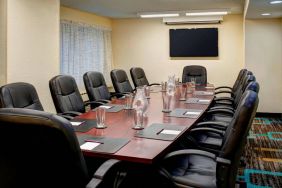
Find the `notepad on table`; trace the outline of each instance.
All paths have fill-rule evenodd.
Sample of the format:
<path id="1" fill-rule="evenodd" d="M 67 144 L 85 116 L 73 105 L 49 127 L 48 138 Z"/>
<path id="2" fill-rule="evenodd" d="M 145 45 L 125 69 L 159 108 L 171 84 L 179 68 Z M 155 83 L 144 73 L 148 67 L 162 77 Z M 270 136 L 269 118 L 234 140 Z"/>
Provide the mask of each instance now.
<path id="1" fill-rule="evenodd" d="M 178 135 L 181 131 L 177 130 L 167 130 L 165 129 L 163 130 L 159 133 L 164 134 Z"/>
<path id="2" fill-rule="evenodd" d="M 200 99 L 197 101 L 201 103 L 202 102 L 203 103 L 207 103 L 211 101 L 208 99 Z"/>
<path id="3" fill-rule="evenodd" d="M 190 111 L 188 111 L 183 114 L 185 115 L 198 115 L 202 112 Z"/>
<path id="4" fill-rule="evenodd" d="M 100 143 L 94 142 L 86 142 L 79 147 L 83 150 L 91 150 L 100 145 Z"/>
<path id="5" fill-rule="evenodd" d="M 79 122 L 70 122 L 72 126 L 78 126 L 82 124 L 83 123 L 85 122 L 83 121 Z"/>
<path id="6" fill-rule="evenodd" d="M 109 109 L 113 107 L 114 106 L 109 106 L 101 105 L 103 106 L 98 106 L 102 108 Z"/>

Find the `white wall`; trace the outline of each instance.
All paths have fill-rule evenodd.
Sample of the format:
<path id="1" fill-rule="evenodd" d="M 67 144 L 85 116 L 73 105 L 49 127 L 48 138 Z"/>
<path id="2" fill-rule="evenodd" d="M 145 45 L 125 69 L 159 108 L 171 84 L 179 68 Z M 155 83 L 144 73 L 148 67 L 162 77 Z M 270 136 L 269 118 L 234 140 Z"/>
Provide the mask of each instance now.
<path id="1" fill-rule="evenodd" d="M 261 112 L 282 113 L 282 19 L 265 19 L 263 20 L 246 20 L 245 33 L 245 56 L 246 68 L 247 68 L 253 71 L 260 85 L 260 102 L 258 111 Z"/>
<path id="2" fill-rule="evenodd" d="M 197 64 L 205 66 L 207 68 L 208 76 L 208 81 L 215 84 L 216 86 L 223 85 L 228 85 L 232 86 L 240 69 L 243 68 L 243 19 L 242 15 L 232 15 L 228 16 L 225 16 L 222 24 L 208 25 L 188 25 L 168 26 L 163 23 L 161 19 L 123 19 L 113 20 L 113 51 L 115 68 L 120 68 L 124 69 L 128 72 L 131 67 L 136 66 L 143 67 L 150 82 L 159 82 L 167 79 L 167 76 L 174 74 L 181 78 L 183 67 L 187 65 Z M 169 28 L 195 28 L 198 27 L 219 27 L 219 58 L 169 58 Z"/>
<path id="3" fill-rule="evenodd" d="M 7 59 L 6 55 L 7 49 L 6 39 L 7 29 L 7 23 L 6 6 L 6 0 L 0 0 L 0 86 L 5 84 L 6 82 L 6 67 Z"/>
<path id="4" fill-rule="evenodd" d="M 7 83 L 16 82 L 27 82 L 33 84 L 36 88 L 43 106 L 46 111 L 55 112 L 48 85 L 48 81 L 55 75 L 59 74 L 59 38 L 60 0 L 7 0 L 7 17 L 8 21 L 7 26 L 8 31 L 7 34 L 7 57 L 8 61 L 7 66 Z"/>

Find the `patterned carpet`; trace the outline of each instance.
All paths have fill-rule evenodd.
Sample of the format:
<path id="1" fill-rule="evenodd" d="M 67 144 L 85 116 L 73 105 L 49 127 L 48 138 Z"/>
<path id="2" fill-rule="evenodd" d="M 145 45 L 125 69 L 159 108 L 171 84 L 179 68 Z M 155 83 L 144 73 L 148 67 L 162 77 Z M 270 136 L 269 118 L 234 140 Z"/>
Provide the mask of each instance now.
<path id="1" fill-rule="evenodd" d="M 247 182 L 247 188 L 282 188 L 282 119 L 276 118 L 255 118 L 251 129 L 248 138 L 247 144 L 245 148 L 244 158 L 246 163 L 246 168 L 240 169 L 238 179 Z"/>

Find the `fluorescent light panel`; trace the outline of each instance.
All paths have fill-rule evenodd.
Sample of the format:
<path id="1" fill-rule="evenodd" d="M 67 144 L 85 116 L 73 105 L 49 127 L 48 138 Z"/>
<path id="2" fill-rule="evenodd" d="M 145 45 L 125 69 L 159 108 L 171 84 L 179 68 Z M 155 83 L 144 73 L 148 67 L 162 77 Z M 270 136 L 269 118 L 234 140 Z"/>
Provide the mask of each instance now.
<path id="1" fill-rule="evenodd" d="M 180 15 L 177 13 L 170 13 L 168 14 L 141 14 L 140 17 L 143 18 L 151 18 L 166 17 L 176 17 Z"/>
<path id="2" fill-rule="evenodd" d="M 282 1 L 281 0 L 279 1 L 271 1 L 270 4 L 277 4 L 282 3 Z"/>
<path id="3" fill-rule="evenodd" d="M 228 13 L 225 11 L 219 11 L 217 12 L 192 12 L 186 13 L 186 16 L 203 16 L 218 15 L 225 15 Z"/>
<path id="4" fill-rule="evenodd" d="M 268 16 L 272 14 L 268 13 L 262 13 L 261 15 L 264 16 Z"/>

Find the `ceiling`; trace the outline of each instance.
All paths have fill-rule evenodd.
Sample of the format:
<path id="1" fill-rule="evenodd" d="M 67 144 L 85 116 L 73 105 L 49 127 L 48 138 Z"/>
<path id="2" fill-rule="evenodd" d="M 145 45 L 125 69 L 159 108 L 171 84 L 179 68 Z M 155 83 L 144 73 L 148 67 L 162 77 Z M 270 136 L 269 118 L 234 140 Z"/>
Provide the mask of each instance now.
<path id="1" fill-rule="evenodd" d="M 187 11 L 204 10 L 228 10 L 232 14 L 242 14 L 244 8 L 245 0 L 79 0 L 61 0 L 61 4 L 68 7 L 77 9 L 97 14 L 97 15 L 104 16 L 116 19 L 121 18 L 138 18 L 138 13 L 159 12 L 176 11 L 182 13 Z M 269 4 L 270 0 L 249 0 L 249 7 L 247 13 L 247 18 L 251 19 L 256 18 L 262 18 L 282 17 L 282 4 L 274 6 Z M 265 11 L 269 12 L 274 14 L 270 16 L 262 17 L 260 14 Z"/>

